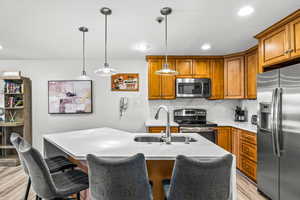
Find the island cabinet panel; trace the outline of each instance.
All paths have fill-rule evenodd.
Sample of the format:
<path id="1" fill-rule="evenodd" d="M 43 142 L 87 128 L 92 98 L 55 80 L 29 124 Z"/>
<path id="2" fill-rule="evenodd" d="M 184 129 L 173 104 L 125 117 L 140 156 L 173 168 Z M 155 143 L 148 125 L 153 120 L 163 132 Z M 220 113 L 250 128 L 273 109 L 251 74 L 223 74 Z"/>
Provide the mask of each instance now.
<path id="1" fill-rule="evenodd" d="M 179 74 L 178 73 L 177 77 L 184 78 L 192 78 L 193 76 L 193 60 L 191 59 L 176 59 L 176 70 Z"/>
<path id="2" fill-rule="evenodd" d="M 245 91 L 244 82 L 244 56 L 236 56 L 238 57 L 234 57 L 226 58 L 224 62 L 224 98 L 227 99 L 243 99 L 244 97 L 244 89 Z"/>
<path id="3" fill-rule="evenodd" d="M 208 59 L 194 59 L 193 62 L 193 69 L 192 67 L 193 71 L 193 77 L 196 78 L 209 78 L 210 76 L 210 60 Z"/>
<path id="4" fill-rule="evenodd" d="M 255 50 L 250 52 L 245 55 L 245 79 L 246 85 L 245 90 L 246 88 L 246 95 L 245 95 L 247 99 L 256 99 L 257 97 L 257 92 L 256 87 L 257 89 L 256 82 L 256 76 L 258 72 L 258 52 L 256 48 Z"/>
<path id="5" fill-rule="evenodd" d="M 152 60 L 148 60 L 148 98 L 151 99 L 161 99 L 161 76 L 160 76 L 155 73 L 156 71 L 161 69 L 162 67 L 162 60 L 158 59 L 150 59 Z"/>
<path id="6" fill-rule="evenodd" d="M 164 126 L 160 127 L 149 127 L 148 130 L 149 133 L 159 133 L 164 132 L 166 131 L 166 127 L 162 127 Z M 171 127 L 171 132 L 174 133 L 179 133 L 179 128 L 177 127 Z"/>
<path id="7" fill-rule="evenodd" d="M 161 76 L 161 99 L 175 99 L 176 95 L 175 94 L 175 76 Z M 175 60 L 168 60 L 168 65 L 171 69 L 175 70 Z"/>
<path id="8" fill-rule="evenodd" d="M 218 127 L 217 130 L 217 145 L 218 145 L 229 152 L 232 152 L 232 142 L 231 127 Z"/>
<path id="9" fill-rule="evenodd" d="M 294 58 L 300 57 L 300 17 L 290 23 L 290 28 L 291 46 L 291 57 Z"/>
<path id="10" fill-rule="evenodd" d="M 281 27 L 260 39 L 260 47 L 261 65 L 264 66 L 268 66 L 287 60 L 289 57 L 289 52 L 288 54 L 289 46 L 289 41 L 288 36 L 289 38 L 288 26 L 286 25 Z"/>
<path id="11" fill-rule="evenodd" d="M 214 59 L 210 61 L 210 69 L 211 87 L 211 95 L 210 99 L 223 99 L 224 97 L 224 60 L 222 59 Z"/>

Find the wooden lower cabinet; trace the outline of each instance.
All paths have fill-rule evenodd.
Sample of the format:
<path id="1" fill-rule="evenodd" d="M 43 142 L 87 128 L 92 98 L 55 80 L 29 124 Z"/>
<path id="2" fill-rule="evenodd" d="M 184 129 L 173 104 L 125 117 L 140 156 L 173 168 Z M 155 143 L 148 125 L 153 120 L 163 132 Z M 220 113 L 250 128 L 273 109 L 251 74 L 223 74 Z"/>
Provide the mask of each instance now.
<path id="1" fill-rule="evenodd" d="M 240 169 L 242 172 L 253 180 L 256 181 L 257 167 L 257 163 L 254 162 L 245 157 L 246 156 L 241 155 L 241 167 Z"/>
<path id="2" fill-rule="evenodd" d="M 162 127 L 148 127 L 148 132 L 151 133 L 159 133 L 164 132 L 166 131 L 166 127 L 160 126 Z M 179 128 L 177 127 L 171 127 L 171 132 L 174 133 L 179 133 Z"/>
<path id="3" fill-rule="evenodd" d="M 217 145 L 218 145 L 224 149 L 229 152 L 232 152 L 232 142 L 231 131 L 231 127 L 218 127 L 217 130 L 217 139 L 216 141 Z"/>
<path id="4" fill-rule="evenodd" d="M 219 127 L 215 129 L 218 131 L 217 136 L 217 145 L 218 145 L 236 156 L 236 165 L 239 170 L 247 176 L 254 181 L 256 181 L 257 158 L 257 143 L 256 134 L 251 132 L 236 128 L 230 127 Z"/>

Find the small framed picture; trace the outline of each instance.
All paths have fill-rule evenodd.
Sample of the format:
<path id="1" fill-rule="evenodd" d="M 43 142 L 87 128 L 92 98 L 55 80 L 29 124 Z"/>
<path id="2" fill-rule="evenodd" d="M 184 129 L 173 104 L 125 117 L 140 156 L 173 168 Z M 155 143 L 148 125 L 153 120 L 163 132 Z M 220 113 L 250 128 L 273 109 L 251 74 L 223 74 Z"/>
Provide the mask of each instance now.
<path id="1" fill-rule="evenodd" d="M 119 73 L 121 74 L 116 74 L 112 76 L 111 77 L 111 90 L 114 91 L 139 91 L 139 74 L 137 73 Z"/>

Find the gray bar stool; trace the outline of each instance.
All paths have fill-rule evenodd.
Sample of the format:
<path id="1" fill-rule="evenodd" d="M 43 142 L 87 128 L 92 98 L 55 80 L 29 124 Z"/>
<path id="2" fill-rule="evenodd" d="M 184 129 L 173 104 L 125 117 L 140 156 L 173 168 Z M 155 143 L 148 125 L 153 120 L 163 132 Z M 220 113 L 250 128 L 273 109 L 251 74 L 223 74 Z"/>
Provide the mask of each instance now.
<path id="1" fill-rule="evenodd" d="M 152 200 L 151 187 L 149 183 L 147 172 L 146 162 L 143 154 L 138 154 L 128 158 L 120 160 L 116 160 L 100 159 L 93 155 L 89 154 L 87 157 L 89 172 L 90 189 L 92 200 Z"/>
<path id="2" fill-rule="evenodd" d="M 19 137 L 18 150 L 29 173 L 30 178 L 32 182 L 32 186 L 34 190 L 37 194 L 37 199 L 41 199 L 41 198 L 49 200 L 67 199 L 71 194 L 77 194 L 77 199 L 80 199 L 80 192 L 89 188 L 88 177 L 85 173 L 79 170 L 71 170 L 64 172 L 51 174 L 47 166 L 45 161 L 39 152 L 23 139 Z"/>
<path id="3" fill-rule="evenodd" d="M 176 159 L 171 180 L 164 180 L 163 184 L 166 200 L 227 200 L 231 197 L 230 185 L 232 164 L 233 158 L 231 154 L 228 154 L 223 157 L 209 161 L 199 161 L 180 155 Z"/>
<path id="4" fill-rule="evenodd" d="M 45 159 L 46 164 L 49 169 L 50 173 L 55 173 L 69 169 L 73 169 L 77 166 L 69 161 L 68 159 L 63 156 L 54 156 L 56 157 L 52 157 Z M 26 188 L 26 191 L 24 196 L 24 200 L 27 200 L 28 198 L 29 193 L 31 185 L 31 180 L 29 177 L 28 170 L 25 164 L 23 159 L 20 155 L 19 151 L 18 150 L 18 143 L 19 145 L 20 141 L 22 138 L 19 134 L 16 133 L 12 133 L 10 137 L 10 140 L 16 150 L 18 154 L 22 165 L 26 175 L 28 176 L 28 180 Z"/>

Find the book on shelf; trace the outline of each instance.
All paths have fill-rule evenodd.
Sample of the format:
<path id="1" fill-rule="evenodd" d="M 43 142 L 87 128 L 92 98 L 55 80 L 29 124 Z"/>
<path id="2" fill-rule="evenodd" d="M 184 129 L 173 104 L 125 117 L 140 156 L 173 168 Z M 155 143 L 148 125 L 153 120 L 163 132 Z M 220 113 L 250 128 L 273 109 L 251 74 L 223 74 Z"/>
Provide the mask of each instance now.
<path id="1" fill-rule="evenodd" d="M 23 92 L 23 83 L 12 81 L 6 80 L 5 83 L 5 93 L 10 94 L 22 94 Z"/>

